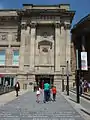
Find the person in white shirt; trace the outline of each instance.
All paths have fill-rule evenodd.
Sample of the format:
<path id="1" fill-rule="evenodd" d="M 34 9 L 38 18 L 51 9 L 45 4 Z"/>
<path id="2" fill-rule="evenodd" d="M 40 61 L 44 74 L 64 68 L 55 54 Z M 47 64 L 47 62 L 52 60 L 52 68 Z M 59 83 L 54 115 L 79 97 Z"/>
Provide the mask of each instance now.
<path id="1" fill-rule="evenodd" d="M 40 100 L 40 89 L 41 88 L 37 87 L 36 96 L 36 102 L 38 102 L 39 104 Z"/>

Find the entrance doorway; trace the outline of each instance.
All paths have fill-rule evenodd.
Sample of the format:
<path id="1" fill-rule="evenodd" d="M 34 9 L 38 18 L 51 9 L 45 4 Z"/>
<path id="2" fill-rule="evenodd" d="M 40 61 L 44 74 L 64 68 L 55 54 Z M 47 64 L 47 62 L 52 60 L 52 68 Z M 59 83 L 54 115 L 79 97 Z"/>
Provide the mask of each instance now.
<path id="1" fill-rule="evenodd" d="M 42 90 L 44 87 L 44 83 L 48 82 L 50 85 L 51 87 L 53 85 L 54 79 L 54 75 L 36 75 L 35 78 L 37 86 L 39 86 Z"/>

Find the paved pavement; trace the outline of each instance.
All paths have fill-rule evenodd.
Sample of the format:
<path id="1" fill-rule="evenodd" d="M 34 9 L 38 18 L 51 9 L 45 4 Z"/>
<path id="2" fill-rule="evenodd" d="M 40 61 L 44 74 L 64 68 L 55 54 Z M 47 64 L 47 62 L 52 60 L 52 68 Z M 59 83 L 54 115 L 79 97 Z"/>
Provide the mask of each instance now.
<path id="1" fill-rule="evenodd" d="M 90 111 L 90 100 L 88 100 L 82 97 L 80 97 L 80 105 L 84 108 L 82 109 L 86 109 L 89 113 Z M 71 92 L 70 93 L 71 100 L 76 101 L 76 94 L 75 94 Z"/>
<path id="2" fill-rule="evenodd" d="M 15 97 L 16 92 L 14 91 L 4 94 L 0 95 L 0 106 L 4 105 L 4 104 L 8 103 L 8 102 L 13 100 L 16 99 L 16 95 Z M 22 88 L 19 92 L 19 95 L 21 95 L 25 94 L 28 90 L 22 90 Z"/>
<path id="3" fill-rule="evenodd" d="M 85 119 L 86 120 L 90 120 L 90 101 L 82 97 L 80 97 L 80 104 L 77 104 L 76 101 L 76 94 L 72 92 L 69 92 L 69 96 L 66 96 L 66 92 L 64 92 L 64 95 L 65 97 L 71 104 L 80 114 L 84 115 Z"/>
<path id="4" fill-rule="evenodd" d="M 31 92 L 28 91 L 28 92 L 19 97 L 15 99 L 14 97 L 13 100 L 1 106 L 0 107 L 0 120 L 84 120 L 80 114 L 76 111 L 70 103 L 71 102 L 68 102 L 62 94 L 58 93 L 56 102 L 52 102 L 52 101 L 47 103 L 43 103 L 43 96 L 42 94 L 40 99 L 41 99 L 40 103 L 36 103 L 36 97 L 35 93 Z"/>

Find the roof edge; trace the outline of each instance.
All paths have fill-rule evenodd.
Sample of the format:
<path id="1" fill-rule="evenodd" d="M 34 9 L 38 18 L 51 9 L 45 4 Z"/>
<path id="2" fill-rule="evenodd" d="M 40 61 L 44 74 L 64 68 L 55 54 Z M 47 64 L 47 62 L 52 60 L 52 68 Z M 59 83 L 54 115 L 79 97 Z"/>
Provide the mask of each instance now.
<path id="1" fill-rule="evenodd" d="M 42 7 L 44 6 L 49 7 L 55 6 L 66 5 L 70 6 L 70 4 L 51 4 L 47 5 L 41 4 L 40 5 L 36 4 L 23 4 L 23 6 L 28 6 L 39 7 L 39 6 Z"/>
<path id="2" fill-rule="evenodd" d="M 71 31 L 71 32 L 77 28 L 77 27 L 83 23 L 89 18 L 90 18 L 90 14 L 89 14 L 85 16 L 79 20 L 80 21 L 76 23 L 73 27 Z"/>

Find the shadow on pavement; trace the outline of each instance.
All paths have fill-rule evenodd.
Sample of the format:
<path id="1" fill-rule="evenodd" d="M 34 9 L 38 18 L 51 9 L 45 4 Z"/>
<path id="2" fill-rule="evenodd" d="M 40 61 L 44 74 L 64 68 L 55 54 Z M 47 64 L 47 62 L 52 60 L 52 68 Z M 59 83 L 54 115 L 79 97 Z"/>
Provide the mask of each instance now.
<path id="1" fill-rule="evenodd" d="M 90 113 L 87 111 L 83 109 L 80 109 L 80 110 L 90 116 Z"/>
<path id="2" fill-rule="evenodd" d="M 76 101 L 70 98 L 69 97 L 70 100 L 76 103 L 78 103 Z"/>

